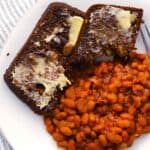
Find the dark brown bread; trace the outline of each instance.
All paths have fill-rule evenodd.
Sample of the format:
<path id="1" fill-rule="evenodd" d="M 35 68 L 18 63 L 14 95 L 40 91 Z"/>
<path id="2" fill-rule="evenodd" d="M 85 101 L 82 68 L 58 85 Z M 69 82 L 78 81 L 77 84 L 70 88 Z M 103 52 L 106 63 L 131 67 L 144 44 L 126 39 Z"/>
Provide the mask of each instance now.
<path id="1" fill-rule="evenodd" d="M 86 18 L 87 20 L 83 26 L 80 36 L 78 40 L 78 43 L 73 52 L 73 59 L 75 62 L 82 62 L 80 63 L 86 62 L 90 63 L 89 62 L 93 63 L 93 61 L 98 60 L 98 61 L 109 60 L 113 60 L 114 56 L 118 56 L 124 60 L 125 60 L 128 55 L 129 51 L 130 51 L 134 48 L 136 40 L 140 27 L 140 25 L 142 21 L 143 10 L 137 8 L 120 6 L 112 5 L 96 4 L 98 5 L 94 5 L 89 8 L 86 14 Z M 129 18 L 129 14 L 130 16 L 132 18 Z"/>
<path id="2" fill-rule="evenodd" d="M 70 78 L 72 72 L 69 66 L 69 62 L 70 58 L 65 56 L 72 49 L 74 45 L 68 45 L 69 39 L 69 31 L 71 27 L 71 23 L 68 23 L 68 19 L 75 16 L 79 16 L 84 19 L 84 13 L 81 11 L 66 4 L 62 3 L 51 3 L 48 7 L 35 27 L 29 38 L 14 60 L 10 66 L 6 71 L 4 78 L 11 90 L 22 100 L 27 104 L 28 104 L 33 111 L 39 114 L 47 115 L 58 103 L 59 96 L 63 93 L 63 89 L 72 82 L 73 78 Z M 52 87 L 50 83 L 55 84 Z M 45 99 L 44 103 L 40 102 Z M 62 82 L 61 84 L 58 82 Z M 52 92 L 52 94 L 49 93 Z"/>

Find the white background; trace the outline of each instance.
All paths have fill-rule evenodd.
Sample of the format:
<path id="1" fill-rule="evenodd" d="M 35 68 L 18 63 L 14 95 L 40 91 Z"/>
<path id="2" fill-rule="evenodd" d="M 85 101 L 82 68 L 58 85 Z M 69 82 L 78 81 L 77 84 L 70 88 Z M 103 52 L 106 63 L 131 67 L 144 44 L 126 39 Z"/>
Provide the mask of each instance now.
<path id="1" fill-rule="evenodd" d="M 16 150 L 57 150 L 59 149 L 56 145 L 54 141 L 49 135 L 46 131 L 43 122 L 43 118 L 33 113 L 26 105 L 16 98 L 14 94 L 10 91 L 6 85 L 3 80 L 3 75 L 6 69 L 16 54 L 28 37 L 42 13 L 48 5 L 52 0 L 40 0 L 32 9 L 28 11 L 26 15 L 22 18 L 13 32 L 10 36 L 0 56 L 0 114 L 0 127 L 4 133 L 8 140 L 14 148 Z M 144 19 L 150 27 L 150 1 L 148 0 L 121 0 L 123 1 L 115 0 L 73 0 L 71 1 L 63 0 L 63 2 L 66 2 L 85 11 L 91 5 L 96 3 L 113 4 L 117 4 L 129 6 L 135 6 L 139 7 L 144 8 Z M 150 135 L 145 135 L 140 137 L 130 149 L 131 150 L 149 150 L 150 144 Z M 142 49 L 141 43 L 138 41 L 138 47 Z M 7 52 L 9 52 L 11 56 L 6 56 Z"/>

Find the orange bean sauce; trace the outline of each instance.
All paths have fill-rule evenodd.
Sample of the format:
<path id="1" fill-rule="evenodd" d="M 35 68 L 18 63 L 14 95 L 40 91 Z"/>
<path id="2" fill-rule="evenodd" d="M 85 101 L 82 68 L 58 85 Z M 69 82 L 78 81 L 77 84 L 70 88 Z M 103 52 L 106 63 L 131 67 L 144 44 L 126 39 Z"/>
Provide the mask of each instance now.
<path id="1" fill-rule="evenodd" d="M 132 145 L 134 139 L 144 133 L 150 133 L 150 58 L 144 54 L 140 54 L 132 53 L 132 62 L 124 66 L 118 62 L 104 62 L 98 65 L 95 70 L 93 76 L 81 79 L 71 86 L 65 91 L 65 95 L 61 96 L 60 105 L 54 111 L 52 117 L 45 117 L 45 123 L 47 130 L 53 137 L 57 142 L 59 146 L 64 148 L 68 150 L 105 150 L 109 149 L 116 150 L 120 150 Z"/>

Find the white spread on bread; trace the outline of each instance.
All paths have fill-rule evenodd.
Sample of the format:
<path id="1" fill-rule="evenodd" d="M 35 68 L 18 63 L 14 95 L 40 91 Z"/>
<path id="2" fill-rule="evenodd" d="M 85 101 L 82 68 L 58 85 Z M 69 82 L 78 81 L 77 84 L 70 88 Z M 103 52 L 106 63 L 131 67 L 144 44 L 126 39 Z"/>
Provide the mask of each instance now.
<path id="1" fill-rule="evenodd" d="M 114 7 L 110 7 L 110 11 L 109 11 L 113 16 L 114 14 L 118 22 L 118 24 L 123 30 L 127 30 L 131 27 L 131 23 L 135 20 L 136 16 L 136 15 L 131 13 L 130 11 L 119 8 Z"/>
<path id="2" fill-rule="evenodd" d="M 90 21 L 91 22 L 95 21 L 93 20 L 95 17 L 95 15 L 99 15 L 100 18 L 104 18 L 105 16 L 107 19 L 106 13 L 107 11 L 107 15 L 109 14 L 114 16 L 116 19 L 118 23 L 118 26 L 123 30 L 127 30 L 131 27 L 131 23 L 136 19 L 137 16 L 135 15 L 137 14 L 131 13 L 131 11 L 116 7 L 110 6 L 106 6 L 100 9 L 98 9 L 92 13 L 91 12 Z"/>
<path id="3" fill-rule="evenodd" d="M 82 17 L 78 16 L 72 16 L 74 17 L 69 17 L 68 20 L 69 25 L 70 23 L 69 36 L 69 40 L 67 44 L 68 45 L 75 46 L 76 43 L 81 29 L 82 25 L 84 21 L 84 19 Z"/>
<path id="4" fill-rule="evenodd" d="M 27 64 L 21 63 L 15 67 L 12 73 L 13 83 L 24 91 L 25 94 L 35 101 L 37 106 L 41 109 L 48 105 L 52 98 L 53 98 L 54 94 L 57 90 L 57 88 L 61 90 L 69 84 L 71 84 L 71 83 L 64 73 L 65 71 L 62 65 L 58 65 L 60 64 L 56 61 L 52 62 L 53 61 L 48 60 L 44 57 L 38 56 L 33 54 L 31 55 L 30 53 L 30 56 L 32 60 L 33 63 L 31 64 Z M 37 88 L 36 89 L 36 85 L 38 85 L 42 86 L 42 92 L 39 92 Z"/>
<path id="5" fill-rule="evenodd" d="M 78 16 L 70 16 L 67 21 L 70 27 L 69 30 L 68 37 L 68 41 L 65 45 L 63 49 L 63 54 L 66 56 L 70 55 L 74 46 L 76 45 L 80 32 L 80 31 L 82 27 L 82 23 L 83 25 L 84 19 L 82 17 Z"/>
<path id="6" fill-rule="evenodd" d="M 60 27 L 55 27 L 52 33 L 52 34 L 45 36 L 47 37 L 43 40 L 47 43 L 51 42 L 52 39 L 55 38 L 57 33 L 59 33 L 63 32 L 64 28 Z"/>
<path id="7" fill-rule="evenodd" d="M 72 49 L 75 45 L 77 41 L 82 25 L 84 21 L 84 19 L 82 17 L 78 16 L 72 16 L 68 15 L 66 18 L 66 22 L 65 20 L 64 24 L 68 24 L 67 25 L 69 29 L 70 30 L 65 31 L 64 27 L 61 27 L 61 25 L 57 27 L 55 27 L 53 31 L 52 30 L 51 34 L 47 35 L 44 40 L 46 43 L 50 43 L 53 40 L 55 43 L 60 44 L 61 44 L 60 36 L 57 36 L 58 33 L 67 32 L 69 33 L 67 33 L 68 35 L 68 40 L 64 47 L 68 49 L 68 47 Z M 63 33 L 62 36 L 63 38 Z"/>
<path id="8" fill-rule="evenodd" d="M 137 16 L 136 12 L 132 12 L 128 10 L 122 9 L 124 8 L 119 8 L 111 6 L 108 5 L 108 6 L 101 7 L 96 9 L 90 14 L 88 30 L 87 37 L 91 42 L 87 42 L 87 45 L 93 53 L 100 53 L 104 46 L 105 47 L 113 45 L 113 48 L 118 48 L 114 46 L 121 45 L 126 45 L 126 43 L 132 43 L 134 32 L 135 32 L 134 29 L 136 26 L 137 25 L 132 25 L 132 22 L 135 21 L 135 20 Z"/>
<path id="9" fill-rule="evenodd" d="M 39 41 L 35 41 L 37 42 L 34 42 L 34 45 L 38 47 L 42 46 L 41 45 Z"/>

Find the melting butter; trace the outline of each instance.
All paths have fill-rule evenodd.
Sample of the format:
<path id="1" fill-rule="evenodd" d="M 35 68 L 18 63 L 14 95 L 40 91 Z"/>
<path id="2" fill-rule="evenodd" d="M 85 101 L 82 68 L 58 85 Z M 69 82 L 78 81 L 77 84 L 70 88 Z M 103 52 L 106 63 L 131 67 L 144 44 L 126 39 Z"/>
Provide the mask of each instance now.
<path id="1" fill-rule="evenodd" d="M 81 28 L 84 21 L 85 20 L 81 17 L 79 16 L 72 16 L 74 17 L 69 17 L 68 21 L 70 24 L 69 36 L 69 40 L 67 44 L 70 45 L 74 46 L 76 44 Z"/>
<path id="2" fill-rule="evenodd" d="M 12 73 L 13 81 L 14 85 L 16 82 L 18 87 L 19 86 L 25 93 L 27 95 L 36 102 L 36 105 L 41 109 L 48 105 L 48 104 L 51 100 L 53 97 L 54 92 L 59 88 L 61 90 L 69 84 L 71 84 L 70 80 L 65 76 L 64 71 L 65 71 L 63 67 L 64 66 L 59 65 L 58 62 L 57 62 L 45 61 L 45 58 L 38 56 L 33 55 L 34 63 L 29 68 L 27 65 L 19 64 L 19 65 L 15 67 L 14 71 Z M 43 85 L 45 89 L 44 90 L 42 94 L 41 94 L 33 87 L 38 83 L 39 83 Z M 32 90 L 29 90 L 28 86 L 30 86 L 30 89 Z"/>
<path id="3" fill-rule="evenodd" d="M 64 28 L 55 27 L 51 35 L 47 35 L 45 39 L 43 40 L 47 43 L 50 43 L 53 38 L 55 38 L 57 33 L 59 33 L 63 32 Z"/>
<path id="4" fill-rule="evenodd" d="M 136 15 L 131 13 L 130 11 L 119 8 L 111 7 L 110 9 L 110 13 L 116 16 L 117 22 L 118 20 L 118 24 L 123 30 L 127 30 L 131 27 L 131 23 L 136 19 Z"/>

